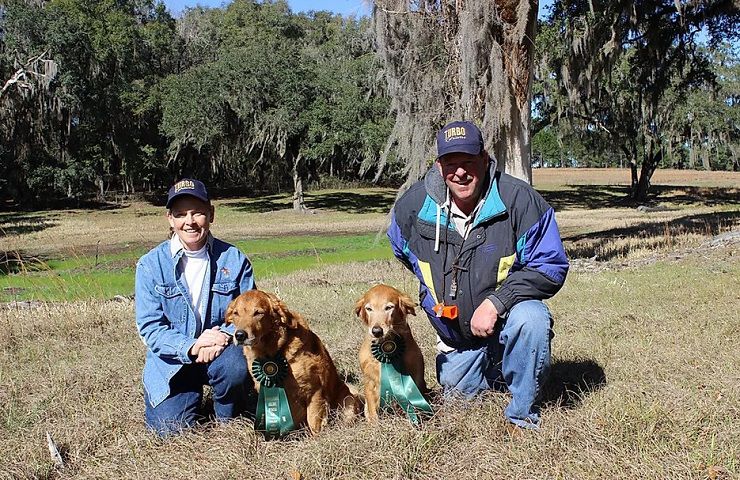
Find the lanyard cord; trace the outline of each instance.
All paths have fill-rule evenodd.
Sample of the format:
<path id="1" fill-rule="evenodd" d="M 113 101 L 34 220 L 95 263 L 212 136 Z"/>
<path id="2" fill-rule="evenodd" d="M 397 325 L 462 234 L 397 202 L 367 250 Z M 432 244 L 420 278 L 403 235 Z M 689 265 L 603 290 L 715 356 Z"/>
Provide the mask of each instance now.
<path id="1" fill-rule="evenodd" d="M 445 256 L 443 262 L 442 293 L 441 301 L 445 304 L 446 288 L 446 283 L 445 278 L 447 274 L 454 271 L 453 283 L 455 284 L 455 288 L 453 288 L 454 293 L 450 292 L 454 299 L 456 295 L 457 275 L 457 270 L 467 270 L 459 266 L 459 261 L 462 255 L 464 244 L 467 239 L 470 227 L 472 223 L 472 219 L 470 219 L 465 229 L 465 235 L 461 235 L 462 239 L 459 250 L 453 261 L 449 271 L 447 269 L 447 257 L 449 244 L 448 239 L 448 234 L 450 221 L 452 214 L 451 209 L 448 208 L 447 220 L 445 226 L 445 237 L 444 241 L 445 245 Z"/>

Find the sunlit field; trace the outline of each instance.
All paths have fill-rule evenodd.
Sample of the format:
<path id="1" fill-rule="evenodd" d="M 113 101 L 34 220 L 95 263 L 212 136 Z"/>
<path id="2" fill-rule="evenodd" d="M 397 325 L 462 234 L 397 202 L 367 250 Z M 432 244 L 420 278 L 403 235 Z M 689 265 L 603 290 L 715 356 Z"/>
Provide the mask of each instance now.
<path id="1" fill-rule="evenodd" d="M 30 212 L 0 211 L 0 254 L 4 255 L 0 277 L 0 344 L 0 431 L 5 443 L 0 461 L 0 478 L 165 478 L 392 479 L 483 478 L 602 479 L 606 478 L 729 479 L 740 475 L 740 262 L 740 175 L 732 172 L 663 172 L 656 172 L 654 184 L 657 194 L 645 208 L 621 202 L 629 177 L 627 170 L 535 170 L 534 184 L 555 208 L 572 267 L 563 290 L 549 302 L 555 321 L 553 376 L 545 392 L 542 429 L 519 438 L 508 437 L 502 415 L 508 396 L 491 392 L 472 401 L 437 402 L 435 416 L 417 428 L 403 418 L 387 415 L 374 427 L 361 420 L 351 427 L 333 424 L 314 439 L 301 432 L 281 441 L 264 441 L 246 418 L 224 425 L 209 423 L 164 442 L 145 431 L 140 378 L 145 352 L 134 325 L 132 278 L 135 259 L 167 234 L 163 208 L 143 203 L 114 205 L 107 209 Z M 292 213 L 286 195 L 266 198 L 223 198 L 216 201 L 215 235 L 238 244 L 252 258 L 260 287 L 277 293 L 291 308 L 303 314 L 326 345 L 348 383 L 361 386 L 357 354 L 364 330 L 353 312 L 354 302 L 373 284 L 384 281 L 416 297 L 417 281 L 392 258 L 381 230 L 396 192 L 388 189 L 309 192 L 309 214 Z M 425 357 L 428 384 L 434 386 L 434 332 L 421 315 L 410 320 Z M 47 445 L 47 432 L 62 452 L 63 466 L 54 464 Z M 104 290 L 101 278 L 121 279 Z"/>

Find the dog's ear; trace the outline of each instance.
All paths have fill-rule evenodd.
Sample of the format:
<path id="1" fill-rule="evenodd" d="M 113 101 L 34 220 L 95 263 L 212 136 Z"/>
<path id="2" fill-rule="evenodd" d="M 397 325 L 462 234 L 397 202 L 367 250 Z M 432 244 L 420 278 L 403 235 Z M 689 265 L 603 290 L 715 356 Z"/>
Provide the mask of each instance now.
<path id="1" fill-rule="evenodd" d="M 270 301 L 271 307 L 275 315 L 283 325 L 290 329 L 295 329 L 298 325 L 298 320 L 295 314 L 290 311 L 285 303 L 280 300 L 276 295 L 268 293 L 267 295 Z"/>
<path id="2" fill-rule="evenodd" d="M 367 302 L 366 295 L 364 295 L 356 302 L 354 311 L 356 316 L 360 317 L 364 323 L 367 323 L 367 314 L 365 310 L 365 305 Z"/>
<path id="3" fill-rule="evenodd" d="M 236 299 L 235 299 L 230 302 L 230 303 L 225 313 L 224 320 L 224 325 L 228 325 L 234 323 L 231 319 L 232 315 L 235 313 L 236 309 Z"/>
<path id="4" fill-rule="evenodd" d="M 400 309 L 404 314 L 409 315 L 415 315 L 415 311 L 416 303 L 411 300 L 411 298 L 404 294 L 399 295 L 399 305 Z"/>

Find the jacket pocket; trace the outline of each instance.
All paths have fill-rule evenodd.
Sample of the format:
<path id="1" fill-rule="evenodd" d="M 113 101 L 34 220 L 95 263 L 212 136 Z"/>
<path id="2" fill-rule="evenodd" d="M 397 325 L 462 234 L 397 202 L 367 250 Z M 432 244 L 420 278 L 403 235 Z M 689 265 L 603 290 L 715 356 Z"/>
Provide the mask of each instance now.
<path id="1" fill-rule="evenodd" d="M 227 282 L 213 283 L 211 290 L 215 293 L 226 295 L 230 294 L 236 290 L 237 290 L 238 286 L 237 282 L 233 281 L 229 281 Z"/>
<path id="2" fill-rule="evenodd" d="M 176 284 L 156 284 L 154 289 L 160 300 L 165 317 L 170 321 L 172 325 L 181 330 L 181 325 L 185 324 L 188 313 L 188 300 L 182 294 Z"/>
<path id="3" fill-rule="evenodd" d="M 165 284 L 161 285 L 157 284 L 154 288 L 156 293 L 165 298 L 169 299 L 177 297 L 177 296 L 181 296 L 181 292 L 179 290 L 176 285 Z"/>

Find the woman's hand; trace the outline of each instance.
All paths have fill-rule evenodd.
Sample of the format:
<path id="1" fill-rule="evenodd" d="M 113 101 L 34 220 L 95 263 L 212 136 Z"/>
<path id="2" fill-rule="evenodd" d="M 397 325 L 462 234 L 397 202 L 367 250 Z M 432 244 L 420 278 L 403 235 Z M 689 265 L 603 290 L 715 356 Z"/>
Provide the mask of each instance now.
<path id="1" fill-rule="evenodd" d="M 200 336 L 196 340 L 195 344 L 191 347 L 190 352 L 191 355 L 200 358 L 200 350 L 204 348 L 217 346 L 222 348 L 213 358 L 214 358 L 229 344 L 229 337 L 220 332 L 220 328 L 217 326 L 202 332 Z"/>
<path id="2" fill-rule="evenodd" d="M 198 356 L 195 361 L 197 363 L 209 363 L 211 362 L 222 353 L 225 348 L 224 346 L 214 345 L 215 346 L 203 347 L 199 350 Z"/>

